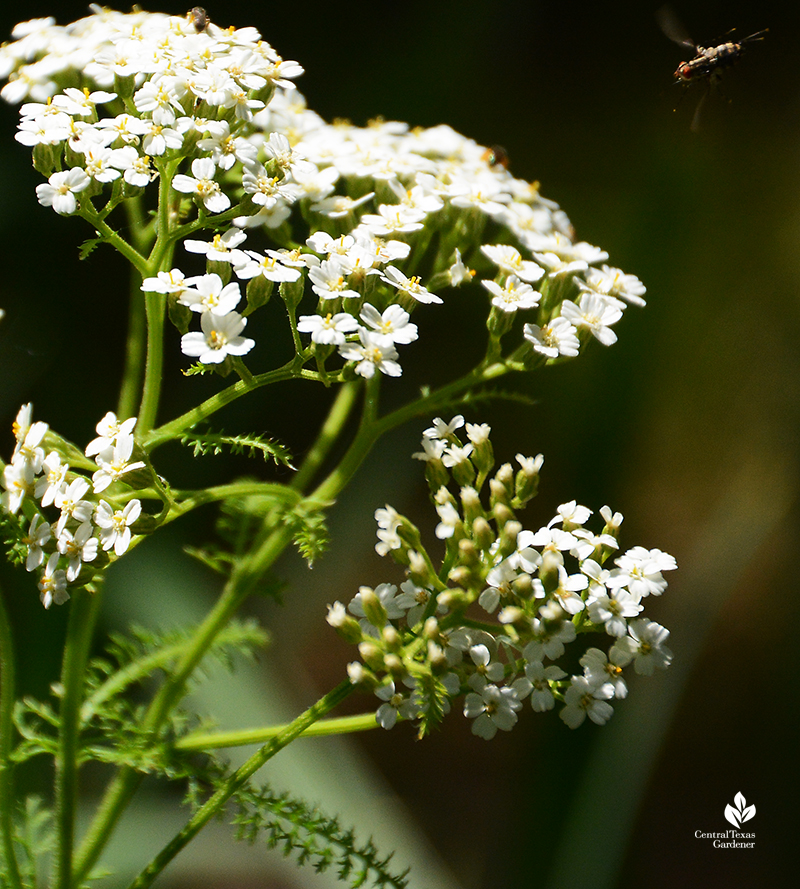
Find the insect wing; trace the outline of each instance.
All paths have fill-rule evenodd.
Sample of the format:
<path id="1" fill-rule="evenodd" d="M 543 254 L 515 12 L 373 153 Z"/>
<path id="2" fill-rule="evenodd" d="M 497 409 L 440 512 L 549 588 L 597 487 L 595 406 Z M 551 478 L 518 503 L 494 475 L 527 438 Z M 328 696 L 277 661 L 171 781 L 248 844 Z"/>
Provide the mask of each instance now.
<path id="1" fill-rule="evenodd" d="M 696 51 L 696 45 L 689 35 L 673 9 L 670 5 L 664 5 L 657 10 L 655 14 L 658 25 L 666 36 L 674 42 L 681 45 Z"/>

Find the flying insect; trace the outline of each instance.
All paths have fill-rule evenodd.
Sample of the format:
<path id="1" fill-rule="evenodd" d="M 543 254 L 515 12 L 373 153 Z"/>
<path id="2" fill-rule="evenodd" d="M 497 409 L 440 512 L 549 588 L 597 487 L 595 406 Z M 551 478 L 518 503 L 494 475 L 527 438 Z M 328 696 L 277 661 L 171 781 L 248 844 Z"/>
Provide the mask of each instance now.
<path id="1" fill-rule="evenodd" d="M 706 90 L 698 104 L 691 126 L 692 131 L 698 130 L 700 111 L 710 88 L 717 85 L 721 78 L 724 70 L 736 64 L 751 44 L 762 41 L 768 33 L 768 29 L 761 30 L 737 41 L 726 41 L 715 46 L 705 47 L 695 44 L 678 20 L 670 7 L 666 6 L 657 11 L 657 20 L 664 34 L 676 43 L 692 50 L 695 54 L 693 58 L 680 63 L 674 73 L 675 83 L 688 87 L 696 83 L 706 83 Z"/>

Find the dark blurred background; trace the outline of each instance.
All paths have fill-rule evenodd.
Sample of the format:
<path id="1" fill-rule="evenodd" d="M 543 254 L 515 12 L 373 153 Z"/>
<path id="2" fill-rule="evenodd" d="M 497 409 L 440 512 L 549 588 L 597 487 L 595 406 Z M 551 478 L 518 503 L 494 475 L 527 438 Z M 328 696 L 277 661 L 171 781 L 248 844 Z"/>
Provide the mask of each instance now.
<path id="1" fill-rule="evenodd" d="M 502 143 L 519 178 L 533 180 L 571 216 L 579 238 L 607 249 L 611 263 L 642 278 L 649 306 L 627 310 L 614 348 L 592 348 L 581 359 L 514 383 L 538 402 L 531 408 L 493 405 L 467 419 L 490 422 L 498 458 L 545 453 L 541 495 L 531 509 L 531 527 L 548 520 L 559 503 L 574 498 L 596 510 L 606 502 L 625 515 L 622 544 L 663 548 L 679 560 L 665 597 L 648 605 L 648 615 L 670 627 L 674 666 L 651 679 L 634 679 L 609 726 L 568 731 L 555 715 L 534 715 L 526 705 L 516 729 L 486 744 L 454 713 L 434 737 L 417 743 L 409 727 L 368 733 L 345 745 L 305 741 L 269 775 L 278 787 L 298 788 L 346 816 L 414 866 L 413 886 L 515 889 L 764 886 L 787 880 L 797 746 L 796 685 L 799 388 L 800 146 L 800 8 L 782 1 L 675 3 L 689 33 L 703 45 L 769 28 L 768 39 L 754 47 L 706 103 L 699 133 L 689 127 L 701 89 L 683 96 L 670 75 L 689 54 L 660 33 L 650 2 L 443 2 L 290 4 L 230 1 L 208 11 L 217 24 L 255 25 L 280 53 L 307 68 L 298 85 L 316 112 L 361 124 L 378 115 L 425 126 L 446 123 L 484 144 Z M 76 246 L 90 234 L 80 220 L 63 219 L 37 205 L 28 151 L 13 140 L 16 110 L 3 106 L 1 116 L 3 278 L 0 287 L 0 420 L 7 431 L 19 404 L 32 399 L 36 416 L 79 443 L 88 441 L 100 416 L 115 405 L 125 333 L 126 271 L 107 250 L 79 263 Z M 288 718 L 338 681 L 353 655 L 324 623 L 325 604 L 398 575 L 374 554 L 374 509 L 387 502 L 433 528 L 418 465 L 409 460 L 424 424 L 416 424 L 382 443 L 334 511 L 332 551 L 310 572 L 292 555 L 283 560 L 284 606 L 266 600 L 252 605 L 276 637 L 257 670 L 221 682 L 205 701 L 227 726 L 253 726 L 276 714 Z M 180 554 L 181 543 L 207 540 L 214 517 L 210 512 L 141 548 L 117 565 L 109 588 L 108 628 L 189 620 L 214 597 L 217 582 Z M 317 877 L 280 869 L 275 857 L 227 847 L 222 829 L 179 858 L 162 881 L 164 886 L 291 887 L 322 885 Z M 66 609 L 41 610 L 32 577 L 3 568 L 1 576 L 23 641 L 20 656 L 24 691 L 42 695 L 55 677 Z M 445 379 L 453 363 L 483 337 L 479 314 L 453 304 L 421 326 L 423 340 L 405 354 L 406 376 L 384 389 Z M 220 419 L 227 429 L 268 431 L 302 453 L 327 396 L 297 385 L 240 405 Z M 134 873 L 171 825 L 164 788 L 149 787 L 113 863 Z M 757 808 L 755 850 L 716 850 L 694 832 L 727 830 L 722 811 L 739 791 Z M 85 3 L 26 1 L 0 10 L 0 35 L 20 20 L 52 14 L 63 24 L 87 13 Z M 177 448 L 167 448 L 157 468 L 175 484 L 193 485 L 221 478 L 219 463 L 191 464 Z M 210 382 L 180 377 L 176 346 L 164 406 L 164 419 L 190 406 Z M 29 768 L 28 789 L 43 791 L 49 777 Z M 3 454 L 11 452 L 11 432 L 3 432 Z M 184 13 L 174 2 L 158 11 Z"/>

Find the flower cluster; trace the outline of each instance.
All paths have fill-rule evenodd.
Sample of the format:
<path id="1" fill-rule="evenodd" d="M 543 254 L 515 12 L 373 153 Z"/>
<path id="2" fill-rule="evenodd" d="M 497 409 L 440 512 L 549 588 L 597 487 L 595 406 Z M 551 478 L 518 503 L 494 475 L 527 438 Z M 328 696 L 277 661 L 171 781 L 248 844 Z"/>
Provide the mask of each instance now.
<path id="1" fill-rule="evenodd" d="M 86 448 L 85 457 L 93 457 L 96 468 L 90 480 L 76 471 L 63 459 L 67 444 L 53 436 L 54 447 L 46 453 L 49 428 L 43 421 L 32 422 L 32 404 L 26 404 L 19 410 L 14 425 L 16 444 L 11 461 L 4 468 L 2 482 L 5 489 L 0 502 L 7 513 L 15 515 L 22 509 L 29 524 L 22 536 L 27 571 L 40 569 L 39 590 L 45 609 L 52 604 L 63 604 L 69 597 L 67 584 L 92 580 L 81 575 L 83 566 L 92 562 L 93 574 L 108 563 L 112 553 L 118 558 L 131 546 L 134 525 L 142 511 L 141 501 L 129 496 L 132 473 L 145 467 L 144 461 L 131 460 L 134 447 L 133 430 L 135 418 L 120 422 L 110 411 L 96 427 L 98 435 Z M 83 468 L 93 465 L 78 453 L 71 456 L 79 459 Z M 102 500 L 96 495 L 109 491 Z"/>
<path id="2" fill-rule="evenodd" d="M 473 719 L 472 732 L 486 739 L 513 727 L 526 698 L 535 711 L 547 711 L 561 701 L 560 717 L 573 729 L 588 717 L 600 725 L 612 716 L 611 700 L 628 694 L 622 670 L 632 663 L 637 673 L 648 675 L 671 662 L 666 629 L 642 615 L 647 597 L 661 595 L 668 585 L 662 573 L 677 567 L 673 557 L 659 550 L 637 546 L 617 556 L 621 515 L 604 506 L 599 512 L 605 524 L 598 534 L 586 527 L 592 512 L 574 501 L 562 504 L 548 524 L 536 530 L 525 529 L 515 515 L 536 495 L 543 458 L 517 456 L 519 470 L 506 463 L 490 476 L 495 462 L 487 425 L 466 424 L 466 444 L 456 434 L 465 421 L 459 415 L 449 423 L 438 420 L 424 433 L 423 450 L 414 456 L 425 462 L 426 474 L 439 520 L 435 535 L 447 545 L 441 569 L 437 572 L 416 527 L 389 506 L 376 511 L 379 555 L 388 555 L 406 568 L 407 579 L 399 587 L 388 583 L 362 588 L 346 608 L 340 601 L 329 607 L 328 620 L 348 641 L 358 644 L 363 661 L 349 665 L 351 681 L 373 686 L 381 701 L 376 720 L 388 729 L 400 718 L 418 720 L 423 734 L 449 710 L 453 701 L 463 694 L 463 715 Z M 576 652 L 572 644 L 588 633 L 594 645 Z M 571 676 L 557 662 L 563 658 L 583 669 Z M 480 500 L 483 486 L 488 486 L 488 507 Z M 457 495 L 450 490 L 451 481 L 459 488 Z M 607 652 L 601 639 L 610 640 Z"/>
<path id="3" fill-rule="evenodd" d="M 208 275 L 185 276 L 179 268 L 155 270 L 142 287 L 200 313 L 200 332 L 181 328 L 183 353 L 211 365 L 249 353 L 255 341 L 242 335 L 248 315 L 266 302 L 276 284 L 288 306 L 297 350 L 322 368 L 334 352 L 343 361 L 342 374 L 400 376 L 399 348 L 419 337 L 410 315 L 421 306 L 442 303 L 437 291 L 478 281 L 473 298 L 488 297 L 488 330 L 497 343 L 522 318 L 515 359 L 523 366 L 579 355 L 582 343 L 593 337 L 607 346 L 617 340 L 613 328 L 628 304 L 643 305 L 644 288 L 637 278 L 605 264 L 607 253 L 575 238 L 567 215 L 532 184 L 513 178 L 503 157 L 444 126 L 411 129 L 405 123 L 377 120 L 362 128 L 343 122 L 328 124 L 308 108 L 291 81 L 303 71 L 297 63 L 283 60 L 254 28 L 222 28 L 193 16 L 177 17 L 135 11 L 127 14 L 96 8 L 94 14 L 62 28 L 43 18 L 16 27 L 14 41 L 0 48 L 0 78 L 8 79 L 2 97 L 22 104 L 18 141 L 33 148 L 35 164 L 49 179 L 37 188 L 39 202 L 62 214 L 80 213 L 90 220 L 166 177 L 177 220 L 187 218 L 193 202 L 198 214 L 189 234 L 210 228 L 212 240 L 183 239 L 187 252 L 205 254 Z M 228 291 L 231 273 L 247 283 L 247 308 L 236 313 L 238 286 Z M 316 311 L 293 317 L 305 294 L 317 301 Z M 269 243 L 243 246 L 249 232 Z M 105 208 L 97 206 L 102 194 L 111 192 Z M 311 335 L 305 346 L 297 334 Z"/>

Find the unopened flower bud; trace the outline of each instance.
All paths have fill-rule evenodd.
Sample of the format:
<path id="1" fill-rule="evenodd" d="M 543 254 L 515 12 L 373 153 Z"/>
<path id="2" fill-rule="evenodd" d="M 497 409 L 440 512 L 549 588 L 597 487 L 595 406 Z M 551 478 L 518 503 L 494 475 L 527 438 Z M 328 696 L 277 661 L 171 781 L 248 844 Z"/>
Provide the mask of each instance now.
<path id="1" fill-rule="evenodd" d="M 402 660 L 397 654 L 387 654 L 384 659 L 385 669 L 395 678 L 402 676 L 405 671 Z"/>
<path id="2" fill-rule="evenodd" d="M 519 521 L 513 520 L 509 520 L 503 524 L 499 542 L 498 553 L 500 557 L 505 558 L 517 550 L 517 538 L 522 529 L 522 525 Z"/>
<path id="3" fill-rule="evenodd" d="M 367 688 L 376 688 L 379 684 L 376 676 L 361 663 L 356 660 L 347 665 L 347 671 L 351 684 Z"/>
<path id="4" fill-rule="evenodd" d="M 388 624 L 383 629 L 381 633 L 381 637 L 388 651 L 398 651 L 402 644 L 402 637 L 396 628 L 390 624 Z"/>
<path id="5" fill-rule="evenodd" d="M 465 538 L 459 541 L 458 548 L 458 565 L 472 567 L 477 567 L 480 563 L 480 554 L 473 541 Z"/>
<path id="6" fill-rule="evenodd" d="M 364 641 L 359 644 L 358 649 L 363 661 L 374 670 L 379 671 L 384 671 L 384 654 L 380 647 L 373 641 Z"/>
<path id="7" fill-rule="evenodd" d="M 492 513 L 498 528 L 501 532 L 505 524 L 515 519 L 515 515 L 512 509 L 503 503 L 497 503 L 493 506 Z"/>
<path id="8" fill-rule="evenodd" d="M 347 614 L 345 607 L 342 603 L 337 601 L 332 605 L 328 606 L 327 622 L 350 644 L 357 644 L 363 639 L 363 632 L 360 625 L 356 619 Z"/>
<path id="9" fill-rule="evenodd" d="M 478 493 L 473 486 L 464 486 L 460 492 L 460 498 L 465 521 L 470 522 L 483 515 L 483 508 Z"/>
<path id="10" fill-rule="evenodd" d="M 461 486 L 468 486 L 472 484 L 476 476 L 475 468 L 469 458 L 465 458 L 451 466 L 451 473 L 454 480 Z"/>
<path id="11" fill-rule="evenodd" d="M 263 275 L 259 274 L 249 280 L 246 287 L 247 310 L 248 314 L 267 304 L 272 294 L 274 287 L 274 282 L 266 279 Z M 230 263 L 225 263 L 228 267 L 230 270 Z"/>
<path id="12" fill-rule="evenodd" d="M 490 505 L 493 510 L 496 505 L 501 504 L 510 507 L 512 498 L 511 491 L 500 481 L 495 478 L 489 479 L 490 501 Z"/>
<path id="13" fill-rule="evenodd" d="M 526 457 L 518 453 L 516 458 L 522 468 L 517 473 L 515 480 L 515 489 L 516 499 L 522 506 L 538 494 L 539 475 L 544 458 L 541 453 L 534 458 Z"/>
<path id="14" fill-rule="evenodd" d="M 428 639 L 437 639 L 440 633 L 439 623 L 436 617 L 430 616 L 432 617 L 427 618 L 423 626 L 423 636 Z"/>
<path id="15" fill-rule="evenodd" d="M 533 594 L 533 581 L 530 575 L 523 573 L 513 580 L 511 584 L 511 588 L 516 596 L 521 599 L 526 600 L 531 598 Z"/>
<path id="16" fill-rule="evenodd" d="M 472 527 L 472 535 L 475 542 L 479 549 L 486 552 L 491 547 L 495 540 L 495 536 L 490 524 L 486 519 L 481 516 L 474 521 Z"/>
<path id="17" fill-rule="evenodd" d="M 472 461 L 481 475 L 486 476 L 494 466 L 494 457 L 493 448 L 489 436 L 491 428 L 488 424 L 474 424 L 466 423 L 466 431 L 469 439 L 474 446 Z"/>
<path id="18" fill-rule="evenodd" d="M 558 587 L 560 579 L 559 569 L 563 566 L 563 558 L 560 552 L 552 549 L 546 549 L 543 553 L 541 562 L 538 573 L 546 593 L 550 594 L 555 591 Z"/>
<path id="19" fill-rule="evenodd" d="M 430 588 L 435 585 L 436 579 L 428 562 L 422 554 L 415 550 L 408 550 L 408 568 L 410 579 L 416 586 L 424 588 Z"/>
<path id="20" fill-rule="evenodd" d="M 464 609 L 470 605 L 474 598 L 470 596 L 461 588 L 456 587 L 454 588 L 449 588 L 441 592 L 437 597 L 437 603 L 443 606 L 449 611 Z"/>
<path id="21" fill-rule="evenodd" d="M 430 640 L 427 648 L 428 660 L 431 666 L 435 670 L 440 670 L 447 666 L 446 656 L 444 650 L 436 643 Z"/>
<path id="22" fill-rule="evenodd" d="M 388 613 L 377 595 L 371 587 L 362 586 L 359 591 L 361 605 L 365 616 L 368 621 L 379 630 L 384 627 L 388 619 Z"/>

